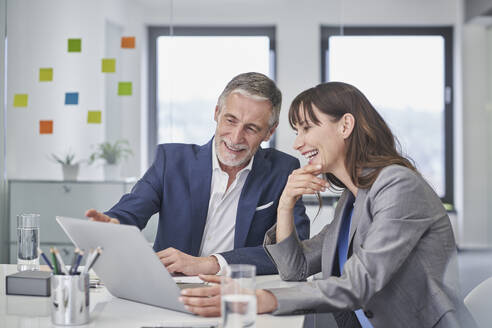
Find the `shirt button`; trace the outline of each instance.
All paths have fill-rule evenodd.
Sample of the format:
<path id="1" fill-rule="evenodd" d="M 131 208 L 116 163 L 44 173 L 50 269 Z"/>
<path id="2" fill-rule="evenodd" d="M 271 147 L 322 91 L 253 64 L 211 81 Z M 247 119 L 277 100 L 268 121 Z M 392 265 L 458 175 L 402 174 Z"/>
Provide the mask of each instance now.
<path id="1" fill-rule="evenodd" d="M 365 311 L 364 312 L 365 316 L 370 319 L 371 317 L 372 319 L 374 315 L 372 311 L 368 310 L 367 310 Z"/>

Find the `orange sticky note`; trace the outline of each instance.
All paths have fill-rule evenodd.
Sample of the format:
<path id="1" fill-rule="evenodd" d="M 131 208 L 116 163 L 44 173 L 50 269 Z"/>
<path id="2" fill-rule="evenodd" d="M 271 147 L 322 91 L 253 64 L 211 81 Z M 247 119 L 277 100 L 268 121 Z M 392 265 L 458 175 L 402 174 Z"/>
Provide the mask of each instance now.
<path id="1" fill-rule="evenodd" d="M 121 40 L 121 48 L 126 48 L 131 49 L 135 48 L 135 37 L 122 37 Z"/>
<path id="2" fill-rule="evenodd" d="M 53 120 L 40 120 L 39 123 L 39 128 L 40 134 L 53 134 Z"/>

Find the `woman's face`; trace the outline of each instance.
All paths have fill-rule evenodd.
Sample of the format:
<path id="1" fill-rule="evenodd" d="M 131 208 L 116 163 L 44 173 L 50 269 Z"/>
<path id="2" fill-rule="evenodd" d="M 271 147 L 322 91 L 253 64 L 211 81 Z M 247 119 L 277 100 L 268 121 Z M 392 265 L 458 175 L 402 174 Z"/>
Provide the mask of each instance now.
<path id="1" fill-rule="evenodd" d="M 321 164 L 323 173 L 333 173 L 339 167 L 344 167 L 345 155 L 345 140 L 346 136 L 343 128 L 343 118 L 336 122 L 333 117 L 323 113 L 313 104 L 314 113 L 320 122 L 319 126 L 312 122 L 309 118 L 304 116 L 304 110 L 300 107 L 300 121 L 296 124 L 297 136 L 294 143 L 294 149 L 298 151 L 309 160 L 309 164 Z"/>

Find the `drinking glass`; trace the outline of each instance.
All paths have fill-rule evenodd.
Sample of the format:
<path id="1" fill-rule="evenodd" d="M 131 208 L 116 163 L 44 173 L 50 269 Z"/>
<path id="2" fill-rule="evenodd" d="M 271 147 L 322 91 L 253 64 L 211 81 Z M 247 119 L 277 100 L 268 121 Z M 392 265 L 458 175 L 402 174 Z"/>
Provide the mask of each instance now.
<path id="1" fill-rule="evenodd" d="M 257 306 L 255 290 L 255 285 L 256 267 L 252 265 L 236 264 L 226 266 L 226 273 L 221 280 L 221 308 L 223 328 L 252 327 L 256 327 L 256 320 Z"/>
<path id="2" fill-rule="evenodd" d="M 39 254 L 38 249 L 40 244 L 39 233 L 39 224 L 40 214 L 21 214 L 17 216 L 17 267 L 18 271 L 39 270 Z"/>

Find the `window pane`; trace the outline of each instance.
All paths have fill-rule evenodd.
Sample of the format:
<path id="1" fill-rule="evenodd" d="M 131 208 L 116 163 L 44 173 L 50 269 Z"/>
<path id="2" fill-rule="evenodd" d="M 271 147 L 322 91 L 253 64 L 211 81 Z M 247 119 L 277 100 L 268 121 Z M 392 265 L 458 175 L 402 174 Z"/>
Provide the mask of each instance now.
<path id="1" fill-rule="evenodd" d="M 327 53 L 327 76 L 330 81 L 341 81 L 349 83 L 360 89 L 381 114 L 401 143 L 403 152 L 414 160 L 418 169 L 441 197 L 445 192 L 444 95 L 445 83 L 444 66 L 444 39 L 440 36 L 331 36 Z"/>
<path id="2" fill-rule="evenodd" d="M 237 74 L 253 71 L 271 75 L 269 38 L 264 36 L 162 36 L 157 39 L 158 74 L 157 78 L 158 126 L 158 143 L 173 142 L 193 143 L 202 144 L 207 142 L 215 132 L 214 112 L 218 97 L 228 82 Z"/>

